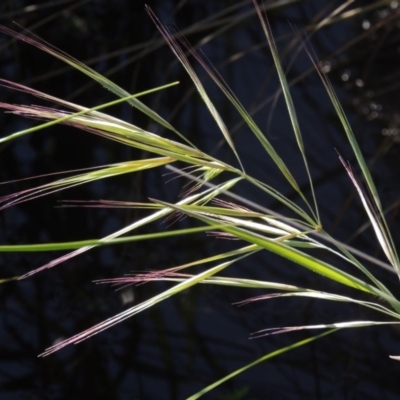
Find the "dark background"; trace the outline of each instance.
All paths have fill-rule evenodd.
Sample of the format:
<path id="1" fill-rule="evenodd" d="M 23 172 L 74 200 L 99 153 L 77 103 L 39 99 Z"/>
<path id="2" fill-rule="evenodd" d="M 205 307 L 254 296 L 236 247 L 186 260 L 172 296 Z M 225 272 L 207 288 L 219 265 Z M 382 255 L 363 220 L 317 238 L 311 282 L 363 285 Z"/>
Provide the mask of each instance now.
<path id="1" fill-rule="evenodd" d="M 198 234 L 186 238 L 137 243 L 96 249 L 26 280 L 0 284 L 0 399 L 182 399 L 236 369 L 280 347 L 308 336 L 302 332 L 248 341 L 250 333 L 268 327 L 336 322 L 355 319 L 379 319 L 383 317 L 352 305 L 296 299 L 269 300 L 238 308 L 231 304 L 263 292 L 206 286 L 196 287 L 138 315 L 90 339 L 45 358 L 37 357 L 44 349 L 170 287 L 160 282 L 116 291 L 106 285 L 95 285 L 92 280 L 122 276 L 133 271 L 167 268 L 238 246 Z M 359 231 L 367 218 L 337 157 L 335 149 L 356 165 L 350 148 L 323 87 L 306 56 L 299 49 L 293 29 L 309 33 L 310 42 L 333 83 L 376 181 L 397 244 L 399 237 L 398 216 L 399 181 L 398 108 L 399 22 L 397 2 L 354 2 L 350 8 L 371 6 L 371 10 L 331 23 L 314 34 L 312 27 L 343 1 L 276 1 L 268 16 L 290 80 L 296 81 L 292 91 L 311 165 L 324 227 L 333 236 L 384 260 L 371 230 Z M 23 27 L 95 69 L 132 93 L 177 80 L 181 85 L 142 99 L 201 148 L 227 162 L 236 162 L 193 86 L 146 14 L 143 1 L 116 0 L 19 2 L 9 0 L 0 3 L 0 23 L 18 31 Z M 383 327 L 344 331 L 265 362 L 204 396 L 210 399 L 398 399 L 399 363 L 389 359 L 388 354 L 400 354 L 398 328 Z M 202 49 L 259 124 L 290 167 L 301 185 L 307 186 L 282 98 L 272 101 L 279 86 L 265 39 L 251 1 L 149 1 L 150 5 L 163 23 L 179 28 L 193 45 Z M 167 183 L 166 169 L 92 183 L 0 211 L 0 244 L 52 242 L 102 237 L 145 215 L 141 210 L 58 208 L 60 199 L 100 199 L 142 201 L 152 197 L 175 201 L 185 181 L 180 179 Z M 133 159 L 150 157 L 135 150 L 68 127 L 57 126 L 0 146 L 0 182 Z M 0 76 L 76 103 L 90 107 L 115 99 L 111 93 L 47 54 L 2 34 L 0 38 Z M 240 123 L 240 117 L 196 65 L 235 140 L 247 171 L 296 199 L 247 130 Z M 351 294 L 337 285 L 274 256 L 262 252 L 227 270 L 230 275 L 288 283 Z M 24 274 L 61 254 L 11 254 L 0 254 L 1 279 Z M 106 111 L 157 134 L 171 135 L 131 107 L 126 104 Z M 37 123 L 1 112 L 1 137 Z M 0 186 L 2 196 L 51 181 L 52 177 L 41 177 L 32 181 L 19 181 Z M 12 103 L 45 104 L 22 93 L 0 88 L 0 101 Z M 278 212 L 286 212 L 279 204 L 245 187 L 239 193 Z M 367 264 L 382 281 L 398 294 L 398 279 L 393 273 Z M 147 233 L 165 229 L 168 224 L 157 223 L 136 233 Z M 177 228 L 190 224 L 184 220 Z"/>

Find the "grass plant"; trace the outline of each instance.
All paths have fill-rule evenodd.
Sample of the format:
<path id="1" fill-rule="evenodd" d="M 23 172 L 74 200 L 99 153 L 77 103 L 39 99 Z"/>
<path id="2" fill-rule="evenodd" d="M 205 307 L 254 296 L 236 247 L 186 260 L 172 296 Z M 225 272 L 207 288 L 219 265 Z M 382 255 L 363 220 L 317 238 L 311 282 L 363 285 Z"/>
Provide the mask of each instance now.
<path id="1" fill-rule="evenodd" d="M 189 399 L 197 399 L 223 382 L 262 362 L 342 329 L 384 325 L 400 324 L 400 302 L 369 268 L 368 263 L 383 265 L 400 276 L 400 265 L 398 256 L 372 176 L 341 105 L 328 79 L 305 39 L 302 46 L 307 52 L 326 90 L 357 161 L 358 176 L 352 166 L 339 155 L 340 160 L 363 205 L 367 217 L 386 260 L 377 260 L 338 241 L 326 232 L 320 214 L 306 153 L 307 143 L 303 139 L 288 81 L 270 28 L 262 7 L 254 0 L 254 5 L 275 65 L 304 172 L 308 179 L 307 191 L 301 188 L 287 164 L 217 71 L 187 41 L 184 37 L 162 25 L 149 7 L 148 14 L 191 79 L 226 143 L 236 158 L 235 166 L 200 150 L 154 110 L 146 106 L 140 99 L 151 92 L 169 89 L 174 83 L 132 95 L 102 75 L 36 37 L 32 38 L 3 28 L 2 32 L 33 45 L 72 66 L 115 94 L 118 100 L 92 108 L 87 108 L 12 82 L 1 80 L 3 86 L 28 93 L 57 105 L 58 109 L 39 106 L 16 105 L 1 103 L 0 107 L 17 115 L 46 121 L 40 125 L 0 138 L 0 145 L 57 124 L 65 124 L 147 152 L 152 157 L 143 159 L 102 166 L 37 187 L 11 194 L 0 199 L 0 209 L 61 190 L 97 180 L 154 168 L 168 167 L 176 176 L 183 176 L 193 182 L 182 198 L 173 203 L 160 199 L 149 199 L 148 203 L 110 202 L 102 201 L 85 204 L 93 205 L 140 208 L 148 210 L 148 215 L 103 238 L 61 243 L 1 245 L 0 252 L 35 252 L 61 250 L 71 251 L 20 277 L 24 279 L 64 262 L 95 247 L 135 241 L 160 239 L 172 236 L 183 237 L 200 232 L 216 232 L 219 237 L 237 239 L 236 249 L 167 269 L 104 280 L 98 282 L 128 285 L 161 280 L 174 283 L 170 288 L 76 335 L 47 348 L 41 356 L 46 356 L 70 344 L 78 343 L 177 294 L 198 284 L 250 288 L 273 291 L 262 296 L 248 299 L 247 303 L 279 297 L 300 297 L 356 304 L 375 310 L 381 317 L 374 320 L 332 321 L 326 324 L 280 327 L 256 332 L 253 337 L 263 336 L 297 330 L 324 330 L 322 332 L 265 355 L 196 393 Z M 275 166 L 277 173 L 297 195 L 296 200 L 291 199 L 272 186 L 248 174 L 245 163 L 217 106 L 211 99 L 190 61 L 189 56 L 199 64 L 229 101 Z M 328 292 L 282 283 L 224 276 L 224 270 L 233 264 L 261 251 L 268 251 L 337 283 L 337 292 Z M 127 102 L 158 124 L 175 135 L 176 139 L 172 140 L 106 114 L 103 109 L 121 102 Z M 288 213 L 277 213 L 238 195 L 234 192 L 245 181 L 285 207 Z M 183 215 L 199 222 L 191 228 L 177 229 L 173 227 L 161 233 L 135 235 L 135 230 L 165 218 L 180 219 Z M 353 289 L 351 296 L 341 294 L 341 285 Z M 203 272 L 191 275 L 190 267 L 203 266 Z M 344 261 L 355 273 L 341 267 Z M 324 254 L 329 254 L 332 261 L 326 262 Z M 331 18 L 339 18 L 335 12 Z M 185 166 L 179 169 L 176 164 Z"/>

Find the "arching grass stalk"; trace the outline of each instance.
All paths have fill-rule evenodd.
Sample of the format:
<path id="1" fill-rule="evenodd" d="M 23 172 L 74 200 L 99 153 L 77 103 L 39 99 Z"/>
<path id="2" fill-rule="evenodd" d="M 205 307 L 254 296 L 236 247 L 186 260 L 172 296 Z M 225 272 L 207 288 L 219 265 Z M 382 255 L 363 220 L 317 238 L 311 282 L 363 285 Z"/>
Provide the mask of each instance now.
<path id="1" fill-rule="evenodd" d="M 267 21 L 255 0 L 254 5 L 271 52 L 279 78 L 294 136 L 309 184 L 311 199 L 303 192 L 283 159 L 219 74 L 183 38 L 164 27 L 149 8 L 149 14 L 168 44 L 191 78 L 224 139 L 235 156 L 239 167 L 233 166 L 198 149 L 180 132 L 137 98 L 148 92 L 132 95 L 91 69 L 42 41 L 12 32 L 3 27 L 1 31 L 40 48 L 79 70 L 121 98 L 114 102 L 89 109 L 8 81 L 2 81 L 3 85 L 58 104 L 63 111 L 45 107 L 4 104 L 0 106 L 18 115 L 47 121 L 41 125 L 1 138 L 0 144 L 60 123 L 69 125 L 150 153 L 157 157 L 108 165 L 0 198 L 0 208 L 8 207 L 33 198 L 92 181 L 172 164 L 178 160 L 192 169 L 197 181 L 184 198 L 173 203 L 160 199 L 150 199 L 148 203 L 96 203 L 102 205 L 143 208 L 149 211 L 148 215 L 103 238 L 76 242 L 0 246 L 2 252 L 74 250 L 24 275 L 21 279 L 57 265 L 94 247 L 126 242 L 192 234 L 202 231 L 214 231 L 217 235 L 239 239 L 237 248 L 231 251 L 196 260 L 173 268 L 103 281 L 97 283 L 137 283 L 162 280 L 176 283 L 171 288 L 115 316 L 47 349 L 42 355 L 47 355 L 70 344 L 77 343 L 104 330 L 197 284 L 206 284 L 274 290 L 278 292 L 247 300 L 251 302 L 277 297 L 306 297 L 361 305 L 382 314 L 389 319 L 382 321 L 334 321 L 328 324 L 276 328 L 272 331 L 260 331 L 256 336 L 302 329 L 329 329 L 324 333 L 285 347 L 264 356 L 211 385 L 190 398 L 195 399 L 226 380 L 261 362 L 341 329 L 400 323 L 400 303 L 383 283 L 345 246 L 332 239 L 322 226 L 316 197 L 306 155 L 307 144 L 303 140 L 289 86 Z M 237 111 L 287 184 L 297 193 L 299 201 L 292 200 L 273 187 L 247 174 L 245 164 L 217 107 L 211 100 L 184 51 L 193 55 Z M 221 272 L 232 264 L 257 252 L 266 250 L 274 253 L 339 284 L 354 289 L 351 297 L 280 283 L 222 276 Z M 343 110 L 328 80 L 318 64 L 314 63 L 345 131 L 370 193 L 366 194 L 349 165 L 342 161 L 361 199 L 378 241 L 392 269 L 400 274 L 399 261 L 371 175 Z M 99 111 L 107 106 L 124 100 L 153 120 L 178 136 L 175 142 Z M 260 190 L 264 195 L 274 198 L 283 206 L 287 214 L 251 208 L 247 205 L 222 201 L 219 197 L 244 181 Z M 146 235 L 135 235 L 134 231 L 140 227 L 176 213 L 201 221 L 203 226 Z M 359 274 L 347 272 L 334 264 L 343 260 Z M 335 258 L 329 263 L 322 259 L 318 250 L 324 250 Z M 201 264 L 205 269 L 196 275 L 185 271 Z M 370 295 L 367 301 L 356 296 L 359 292 Z M 217 177 L 220 183 L 207 185 Z M 288 217 L 294 213 L 296 218 Z"/>

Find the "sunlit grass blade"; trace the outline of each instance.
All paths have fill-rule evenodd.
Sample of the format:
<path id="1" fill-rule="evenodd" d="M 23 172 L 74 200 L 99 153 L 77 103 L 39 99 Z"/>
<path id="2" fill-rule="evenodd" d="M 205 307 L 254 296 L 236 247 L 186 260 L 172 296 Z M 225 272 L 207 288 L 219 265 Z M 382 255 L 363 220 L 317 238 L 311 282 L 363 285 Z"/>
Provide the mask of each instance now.
<path id="1" fill-rule="evenodd" d="M 304 297 L 311 298 L 319 300 L 323 300 L 341 302 L 351 303 L 363 306 L 385 314 L 391 317 L 396 319 L 400 319 L 400 316 L 397 311 L 394 311 L 384 306 L 380 303 L 362 300 L 357 299 L 352 297 L 340 295 L 333 293 L 324 292 L 310 289 L 304 290 L 294 290 L 282 288 L 281 290 L 289 291 L 290 293 L 271 293 L 254 297 L 236 303 L 234 304 L 241 305 L 245 305 L 250 304 L 256 301 L 260 301 L 279 298 L 284 297 Z M 217 281 L 213 284 L 218 284 Z"/>
<path id="2" fill-rule="evenodd" d="M 230 134 L 224 122 L 207 93 L 205 89 L 186 56 L 178 44 L 173 34 L 167 28 L 162 25 L 156 16 L 149 7 L 146 7 L 147 12 L 166 41 L 175 55 L 178 59 L 192 80 L 209 111 L 222 133 L 225 139 L 235 155 L 243 171 L 244 171 L 240 158 Z"/>
<path id="3" fill-rule="evenodd" d="M 246 288 L 259 289 L 269 289 L 298 292 L 296 291 L 306 292 L 312 289 L 305 289 L 297 286 L 267 281 L 228 277 L 218 275 L 209 277 L 203 280 L 201 284 L 215 285 Z M 170 269 L 144 274 L 134 274 L 122 277 L 99 280 L 94 282 L 98 283 L 128 284 L 131 283 L 153 281 L 162 281 L 181 282 L 194 276 L 194 275 L 175 272 L 178 268 L 176 267 Z M 185 265 L 185 269 L 186 267 L 200 264 L 196 261 Z M 247 245 L 246 247 L 238 250 L 244 250 L 249 253 L 252 249 Z M 221 255 L 212 256 L 213 261 L 219 260 Z M 253 245 L 250 246 L 257 250 L 260 247 Z M 208 259 L 202 259 L 202 263 L 208 262 Z M 141 280 L 136 279 L 138 275 Z M 240 302 L 234 304 L 240 305 Z"/>
<path id="4" fill-rule="evenodd" d="M 142 283 L 162 280 L 165 281 L 182 282 L 190 278 L 194 277 L 194 275 L 186 274 L 179 272 L 180 271 L 196 266 L 204 265 L 213 262 L 220 262 L 228 258 L 236 257 L 236 260 L 240 260 L 253 254 L 261 249 L 256 245 L 250 245 L 228 252 L 219 254 L 209 257 L 203 259 L 199 259 L 185 264 L 166 269 L 153 271 L 142 273 L 134 273 L 121 277 L 104 279 L 95 281 L 96 283 L 109 284 L 121 284 L 125 285 Z M 213 277 L 210 277 L 200 282 L 204 283 Z"/>
<path id="5" fill-rule="evenodd" d="M 183 144 L 162 137 L 146 131 L 136 126 L 121 121 L 116 119 L 111 120 L 106 114 L 98 113 L 95 114 L 90 111 L 107 107 L 123 100 L 118 100 L 89 109 L 85 109 L 76 113 L 71 113 L 67 112 L 40 106 L 23 106 L 0 103 L 0 107 L 6 109 L 10 110 L 15 114 L 30 118 L 50 120 L 51 122 L 12 134 L 2 139 L 3 142 L 14 139 L 20 136 L 57 124 L 62 123 L 93 132 L 104 133 L 104 137 L 109 134 L 108 138 L 116 137 L 127 138 L 126 143 L 139 148 L 141 147 L 135 143 L 147 145 L 150 150 L 155 153 L 165 152 L 181 154 L 188 157 L 207 157 L 202 152 Z"/>
<path id="6" fill-rule="evenodd" d="M 283 291 L 283 293 L 270 293 L 246 299 L 232 304 L 239 306 L 243 306 L 255 302 L 284 297 L 306 297 L 321 300 L 344 302 L 357 304 L 385 314 L 396 319 L 400 319 L 399 313 L 386 307 L 379 303 L 356 299 L 352 297 L 344 296 L 333 293 L 322 292 L 314 289 L 306 289 L 296 286 L 272 282 L 220 276 L 211 276 L 199 283 L 203 284 L 258 289 L 270 289 Z M 96 282 L 103 283 L 125 284 L 146 282 L 153 281 L 160 281 L 181 282 L 193 276 L 193 275 L 175 272 L 182 269 L 182 267 L 178 267 L 165 270 L 144 274 L 133 274 L 133 276 L 127 276 L 119 278 L 104 279 Z M 197 265 L 207 260 L 201 260 L 191 264 Z M 250 246 L 247 246 L 246 251 L 251 252 Z M 219 255 L 213 257 L 213 260 L 219 259 Z M 260 249 L 257 245 L 256 250 Z"/>
<path id="7" fill-rule="evenodd" d="M 291 122 L 291 123 L 299 149 L 301 154 L 308 178 L 313 199 L 315 211 L 314 211 L 301 191 L 299 193 L 314 215 L 318 225 L 321 225 L 317 203 L 313 186 L 311 174 L 308 165 L 303 140 L 297 116 L 287 80 L 285 72 L 282 66 L 278 52 L 267 20 L 263 18 L 260 8 L 258 5 L 258 0 L 253 0 L 256 11 L 268 42 L 269 46 L 279 78 L 282 90 Z"/>
<path id="8" fill-rule="evenodd" d="M 198 392 L 190 396 L 187 400 L 196 400 L 217 387 L 223 383 L 239 375 L 249 369 L 265 361 L 289 351 L 299 347 L 303 346 L 312 342 L 327 335 L 337 331 L 339 329 L 332 329 L 318 335 L 299 341 L 293 344 L 279 349 L 267 354 L 252 362 L 243 367 L 242 367 L 221 379 L 208 386 L 204 388 Z"/>
<path id="9" fill-rule="evenodd" d="M 121 120 L 103 113 L 97 113 L 98 110 L 104 109 L 130 100 L 130 99 L 139 97 L 165 89 L 176 85 L 180 82 L 175 82 L 134 94 L 131 94 L 125 97 L 90 108 L 84 107 L 47 94 L 20 84 L 3 79 L 0 78 L 1 86 L 33 95 L 33 96 L 44 99 L 77 111 L 76 113 L 66 113 L 62 115 L 59 110 L 54 110 L 61 114 L 61 118 L 52 118 L 53 120 L 35 127 L 29 128 L 4 137 L 0 139 L 0 144 L 17 138 L 22 136 L 69 120 L 76 117 L 86 115 L 101 116 L 103 120 L 113 123 L 117 123 L 121 126 L 131 128 L 133 125 Z M 0 107 L 21 113 L 23 115 L 24 109 L 28 112 L 36 109 L 32 106 L 19 106 L 6 103 L 0 103 Z"/>
<path id="10" fill-rule="evenodd" d="M 389 298 L 394 298 L 393 294 L 389 290 L 383 283 L 376 278 L 374 274 L 370 272 L 368 268 L 363 265 L 345 246 L 344 244 L 333 240 L 332 242 L 340 251 L 335 250 L 335 248 L 325 245 L 319 242 L 315 242 L 312 240 L 315 246 L 325 250 L 339 257 L 344 260 L 344 261 L 353 265 L 366 275 L 373 284 L 383 292 L 387 294 Z M 332 239 L 326 232 L 323 231 L 318 234 L 321 235 L 327 235 L 322 237 L 329 240 Z M 387 266 L 390 267 L 389 263 Z"/>
<path id="11" fill-rule="evenodd" d="M 98 180 L 129 173 L 132 173 L 158 167 L 174 161 L 173 159 L 167 157 L 150 159 L 137 160 L 101 167 L 97 170 L 74 176 L 61 179 L 35 188 L 29 189 L 9 195 L 0 198 L 0 210 L 11 206 L 17 204 L 52 193 L 79 185 Z"/>
<path id="12" fill-rule="evenodd" d="M 400 304 L 386 286 L 380 281 L 351 254 L 345 249 L 341 247 L 341 251 L 345 254 L 336 251 L 332 248 L 326 246 L 321 243 L 316 242 L 307 237 L 306 238 L 312 242 L 301 242 L 294 240 L 289 236 L 290 240 L 287 240 L 287 237 L 283 236 L 278 237 L 274 240 L 280 242 L 284 241 L 284 244 L 290 247 L 313 249 L 323 249 L 332 253 L 355 266 L 367 276 L 370 280 L 380 291 L 380 297 L 392 306 L 394 310 L 400 312 Z M 267 289 L 273 287 L 269 286 L 272 282 L 253 281 L 249 281 L 245 284 L 250 286 L 248 287 L 254 287 Z M 237 286 L 241 286 L 244 282 L 243 278 L 237 281 L 233 278 L 228 281 L 230 282 L 223 283 L 219 280 L 217 284 L 223 284 Z M 297 292 L 315 292 L 314 290 L 295 287 Z M 286 226 L 286 224 L 282 224 L 278 221 L 274 221 L 280 225 Z M 225 228 L 226 224 L 222 224 L 219 228 Z M 177 277 L 171 278 L 173 280 L 180 280 Z M 286 228 L 286 232 L 290 232 L 290 229 Z M 214 276 L 211 283 L 214 283 Z M 208 279 L 207 281 L 202 282 L 204 283 L 208 283 Z M 388 310 L 384 307 L 380 308 L 383 309 Z M 298 230 L 297 233 L 302 234 Z M 285 231 L 279 233 L 281 234 L 285 232 Z M 261 248 L 258 245 L 257 248 Z M 243 287 L 247 287 L 244 284 Z M 395 314 L 389 314 L 393 316 Z"/>
<path id="13" fill-rule="evenodd" d="M 140 227 L 160 219 L 172 213 L 176 209 L 169 207 L 163 207 L 162 209 L 129 225 L 101 239 L 101 240 L 106 242 L 111 239 L 114 239 Z M 242 178 L 237 178 L 226 182 L 216 187 L 217 188 L 208 189 L 204 191 L 185 198 L 177 203 L 178 205 L 184 205 L 192 202 L 195 204 L 198 202 L 206 202 L 210 201 L 215 197 L 234 186 Z M 23 275 L 20 279 L 24 279 L 44 270 L 49 269 L 71 258 L 81 254 L 95 247 L 98 244 L 85 246 L 67 254 L 57 258 L 46 264 L 38 268 Z"/>
<path id="14" fill-rule="evenodd" d="M 386 297 L 385 293 L 383 293 L 375 287 L 348 273 L 306 253 L 302 252 L 295 248 L 288 246 L 282 241 L 270 239 L 266 237 L 230 224 L 227 224 L 220 229 L 225 232 L 229 233 L 236 237 L 253 244 L 256 244 L 265 249 L 292 261 L 295 263 L 335 281 L 350 287 L 382 297 Z M 157 200 L 154 201 L 181 212 L 209 224 L 215 224 L 219 220 L 196 212 L 189 211 L 190 207 L 181 207 L 175 203 L 175 205 Z"/>
<path id="15" fill-rule="evenodd" d="M 197 284 L 203 280 L 223 270 L 246 255 L 235 259 L 218 265 L 194 276 L 157 295 L 146 301 L 112 317 L 101 323 L 96 325 L 85 331 L 66 340 L 60 342 L 49 348 L 39 356 L 46 356 L 70 344 L 76 344 L 121 322 L 156 304 Z"/>
<path id="16" fill-rule="evenodd" d="M 129 93 L 105 77 L 84 64 L 46 42 L 36 36 L 33 38 L 27 36 L 16 32 L 1 25 L 0 32 L 1 32 L 36 47 L 57 58 L 88 76 L 121 98 L 129 97 Z M 195 147 L 186 137 L 179 132 L 169 123 L 153 110 L 134 97 L 127 100 L 127 102 L 146 115 L 164 127 L 174 132 L 183 140 L 191 146 Z"/>
<path id="17" fill-rule="evenodd" d="M 387 235 L 388 232 L 386 228 L 387 228 L 383 220 L 382 221 L 383 215 L 374 205 L 371 201 L 368 193 L 364 193 L 360 183 L 359 183 L 357 178 L 350 165 L 344 161 L 344 160 L 340 155 L 339 158 L 346 170 L 352 182 L 358 193 L 360 199 L 365 209 L 374 231 L 380 245 L 382 249 L 389 261 L 394 267 L 398 267 L 397 258 L 397 254 L 395 248 L 391 246 L 390 241 Z M 399 276 L 400 278 L 400 272 L 398 269 Z"/>
<path id="18" fill-rule="evenodd" d="M 377 210 L 378 220 L 380 221 L 379 232 L 375 231 L 376 234 L 383 239 L 383 251 L 388 255 L 389 253 L 389 260 L 400 278 L 400 264 L 395 244 L 394 243 L 389 229 L 386 220 L 378 193 L 367 164 L 355 137 L 342 106 L 339 101 L 329 79 L 323 71 L 321 66 L 316 62 L 314 57 L 310 50 L 306 48 L 309 56 L 324 85 L 338 117 L 346 134 L 354 153 L 366 184 L 371 194 L 371 198 L 373 205 Z M 377 225 L 372 220 L 371 223 Z"/>
<path id="19" fill-rule="evenodd" d="M 148 234 L 129 236 L 111 239 L 104 241 L 104 239 L 90 239 L 77 241 L 50 243 L 7 245 L 0 245 L 0 253 L 15 252 L 21 253 L 28 252 L 43 252 L 78 249 L 87 246 L 104 246 L 121 244 L 139 241 L 153 240 L 176 236 L 181 236 L 204 232 L 208 232 L 220 228 L 221 224 L 217 224 L 214 226 L 203 226 L 199 227 L 175 230 L 170 230 L 163 232 L 156 232 Z"/>
<path id="20" fill-rule="evenodd" d="M 266 336 L 291 332 L 302 330 L 334 329 L 350 329 L 368 327 L 372 326 L 389 325 L 399 325 L 400 322 L 388 321 L 347 321 L 345 322 L 341 322 L 325 324 L 313 325 L 292 326 L 275 328 L 269 328 L 261 330 L 252 334 L 253 339 Z"/>

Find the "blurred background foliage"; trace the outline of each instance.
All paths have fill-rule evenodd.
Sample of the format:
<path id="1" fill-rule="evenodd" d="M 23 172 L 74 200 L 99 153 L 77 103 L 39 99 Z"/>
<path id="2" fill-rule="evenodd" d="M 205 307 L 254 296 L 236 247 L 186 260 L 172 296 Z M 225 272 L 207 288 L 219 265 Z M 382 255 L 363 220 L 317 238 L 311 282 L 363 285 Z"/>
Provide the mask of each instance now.
<path id="1" fill-rule="evenodd" d="M 97 249 L 25 281 L 12 282 L 0 285 L 0 393 L 2 399 L 180 399 L 271 350 L 298 340 L 306 334 L 298 333 L 248 341 L 249 333 L 268 327 L 360 318 L 367 319 L 370 312 L 355 306 L 321 303 L 308 300 L 278 299 L 238 308 L 230 303 L 261 293 L 213 287 L 197 287 L 87 341 L 44 359 L 36 357 L 47 347 L 155 294 L 168 285 L 161 283 L 130 287 L 117 291 L 104 285 L 94 285 L 92 280 L 121 276 L 132 271 L 166 268 L 217 252 L 231 244 L 199 234 L 183 242 L 177 239 L 136 243 Z M 377 182 L 396 244 L 399 240 L 399 123 L 398 69 L 400 54 L 399 3 L 395 1 L 317 1 L 278 0 L 265 2 L 272 29 L 293 87 L 293 94 L 303 130 L 325 228 L 332 235 L 379 258 L 369 227 L 362 226 L 367 221 L 334 150 L 353 160 L 325 92 L 299 42 L 296 32 L 307 34 L 311 44 L 338 93 Z M 4 0 L 0 5 L 0 23 L 19 31 L 24 28 L 100 72 L 133 94 L 178 79 L 180 86 L 144 98 L 144 102 L 158 112 L 199 147 L 229 162 L 235 162 L 191 83 L 144 11 L 144 1 L 115 0 L 45 1 Z M 291 399 L 396 399 L 398 395 L 399 368 L 387 355 L 399 353 L 399 334 L 395 327 L 342 332 L 261 365 L 212 393 L 209 398 L 250 399 L 280 398 Z M 284 103 L 279 96 L 277 77 L 251 1 L 151 0 L 146 2 L 163 22 L 180 30 L 193 46 L 205 53 L 296 173 L 297 162 Z M 9 244 L 82 239 L 104 236 L 140 217 L 143 211 L 125 209 L 59 208 L 59 199 L 146 201 L 148 197 L 176 199 L 186 182 L 155 171 L 149 172 L 100 181 L 2 210 L 0 216 L 0 242 Z M 0 147 L 0 182 L 146 157 L 139 151 L 59 125 Z M 70 68 L 36 49 L 2 34 L 0 38 L 0 77 L 20 83 L 90 108 L 113 99 L 113 95 Z M 249 172 L 290 195 L 294 196 L 271 171 L 264 154 L 248 137 L 239 117 L 196 65 L 232 134 Z M 272 255 L 259 254 L 229 270 L 232 275 L 309 285 L 323 289 L 333 285 Z M 57 254 L 5 254 L 0 255 L 1 279 L 22 274 L 54 258 Z M 152 132 L 170 134 L 125 104 L 107 111 Z M 2 136 L 37 123 L 2 112 L 0 118 Z M 1 196 L 50 181 L 51 177 L 41 176 L 36 179 L 0 185 Z M 23 93 L 0 88 L 0 101 L 12 103 L 42 104 Z M 372 265 L 378 277 L 398 294 L 396 275 Z M 272 201 L 249 191 L 243 194 L 269 208 L 279 207 Z M 348 7 L 333 16 L 329 13 L 347 3 Z M 168 227 L 168 222 L 154 226 L 154 230 Z M 299 174 L 297 178 L 306 185 L 306 178 Z"/>

